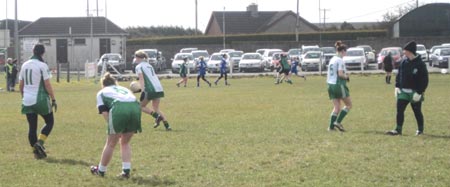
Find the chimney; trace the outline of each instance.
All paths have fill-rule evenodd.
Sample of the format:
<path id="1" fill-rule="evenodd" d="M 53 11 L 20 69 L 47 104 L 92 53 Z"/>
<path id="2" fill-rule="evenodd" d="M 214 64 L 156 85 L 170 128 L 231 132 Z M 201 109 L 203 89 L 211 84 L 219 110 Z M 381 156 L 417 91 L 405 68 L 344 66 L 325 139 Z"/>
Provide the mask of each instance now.
<path id="1" fill-rule="evenodd" d="M 258 17 L 258 5 L 254 3 L 250 4 L 247 8 L 247 12 L 250 12 L 252 17 Z"/>

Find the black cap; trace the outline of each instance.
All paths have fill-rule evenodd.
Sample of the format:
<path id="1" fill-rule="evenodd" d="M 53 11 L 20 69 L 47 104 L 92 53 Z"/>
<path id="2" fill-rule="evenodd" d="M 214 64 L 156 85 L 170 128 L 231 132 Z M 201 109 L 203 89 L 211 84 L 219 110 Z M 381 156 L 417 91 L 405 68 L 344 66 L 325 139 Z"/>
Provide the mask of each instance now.
<path id="1" fill-rule="evenodd" d="M 416 55 L 417 47 L 417 43 L 415 41 L 411 41 L 409 42 L 405 45 L 403 49 L 411 52 L 415 55 Z"/>

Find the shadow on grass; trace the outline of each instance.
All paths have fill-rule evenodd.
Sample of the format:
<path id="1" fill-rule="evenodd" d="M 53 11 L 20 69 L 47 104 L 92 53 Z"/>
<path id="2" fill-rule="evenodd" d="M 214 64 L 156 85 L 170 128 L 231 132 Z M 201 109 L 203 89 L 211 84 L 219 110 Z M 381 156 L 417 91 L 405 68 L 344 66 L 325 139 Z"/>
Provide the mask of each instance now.
<path id="1" fill-rule="evenodd" d="M 166 177 L 162 178 L 161 178 L 158 176 L 153 175 L 151 176 L 144 177 L 140 176 L 132 176 L 129 180 L 138 185 L 151 186 L 165 186 L 174 185 L 175 183 L 175 181 Z M 117 179 L 120 180 L 124 180 L 122 179 Z"/>
<path id="2" fill-rule="evenodd" d="M 437 135 L 429 134 L 425 134 L 423 135 L 422 136 L 422 137 L 427 138 L 444 139 L 450 139 L 450 135 Z M 386 136 L 388 137 L 384 131 L 362 131 L 361 133 L 365 134 L 369 134 L 380 135 Z M 400 136 L 411 136 L 409 135 L 403 134 Z M 410 135 L 413 136 L 415 135 Z"/>
<path id="3" fill-rule="evenodd" d="M 76 165 L 86 166 L 89 167 L 90 165 L 90 164 L 82 160 L 65 159 L 60 159 L 49 157 L 43 160 L 47 162 L 47 163 L 58 164 L 73 165 L 71 166 Z"/>

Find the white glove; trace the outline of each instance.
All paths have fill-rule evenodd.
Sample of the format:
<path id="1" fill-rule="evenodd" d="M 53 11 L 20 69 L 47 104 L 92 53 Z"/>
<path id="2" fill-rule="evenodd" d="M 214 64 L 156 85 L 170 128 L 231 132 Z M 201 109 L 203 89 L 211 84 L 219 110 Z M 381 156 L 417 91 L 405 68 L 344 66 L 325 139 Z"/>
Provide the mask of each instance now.
<path id="1" fill-rule="evenodd" d="M 415 102 L 420 102 L 422 97 L 422 95 L 417 93 L 414 93 L 413 96 L 412 100 Z"/>
<path id="2" fill-rule="evenodd" d="M 401 93 L 400 89 L 396 87 L 395 90 L 394 95 L 396 99 L 398 95 L 399 94 Z"/>

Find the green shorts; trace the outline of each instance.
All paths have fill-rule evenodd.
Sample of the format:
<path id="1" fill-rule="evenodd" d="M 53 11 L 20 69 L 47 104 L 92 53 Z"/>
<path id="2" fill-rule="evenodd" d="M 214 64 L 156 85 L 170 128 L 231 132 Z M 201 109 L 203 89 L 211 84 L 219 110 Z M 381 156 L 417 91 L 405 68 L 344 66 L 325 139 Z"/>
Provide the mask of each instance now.
<path id="1" fill-rule="evenodd" d="M 149 101 L 156 99 L 163 98 L 164 96 L 164 92 L 145 92 L 145 91 L 141 93 L 140 99 L 141 103 L 144 99 L 147 99 Z"/>
<path id="2" fill-rule="evenodd" d="M 341 99 L 346 98 L 350 96 L 348 87 L 344 84 L 328 84 L 328 88 L 329 98 L 332 99 Z"/>
<path id="3" fill-rule="evenodd" d="M 413 97 L 414 93 L 417 93 L 414 91 L 410 93 L 402 91 L 400 91 L 400 92 L 397 96 L 397 100 L 405 100 L 411 103 L 415 102 L 413 101 Z M 424 97 L 422 94 L 421 100 L 418 102 L 422 102 L 424 101 Z"/>
<path id="4" fill-rule="evenodd" d="M 52 113 L 52 109 L 50 100 L 48 97 L 40 100 L 34 105 L 28 106 L 24 106 L 22 103 L 22 108 L 21 112 L 22 114 L 26 114 L 35 113 L 41 115 L 46 115 Z"/>
<path id="5" fill-rule="evenodd" d="M 141 108 L 138 102 L 116 102 L 110 110 L 109 114 L 108 127 L 107 134 L 116 134 L 133 132 L 136 133 L 142 131 L 141 126 Z"/>

